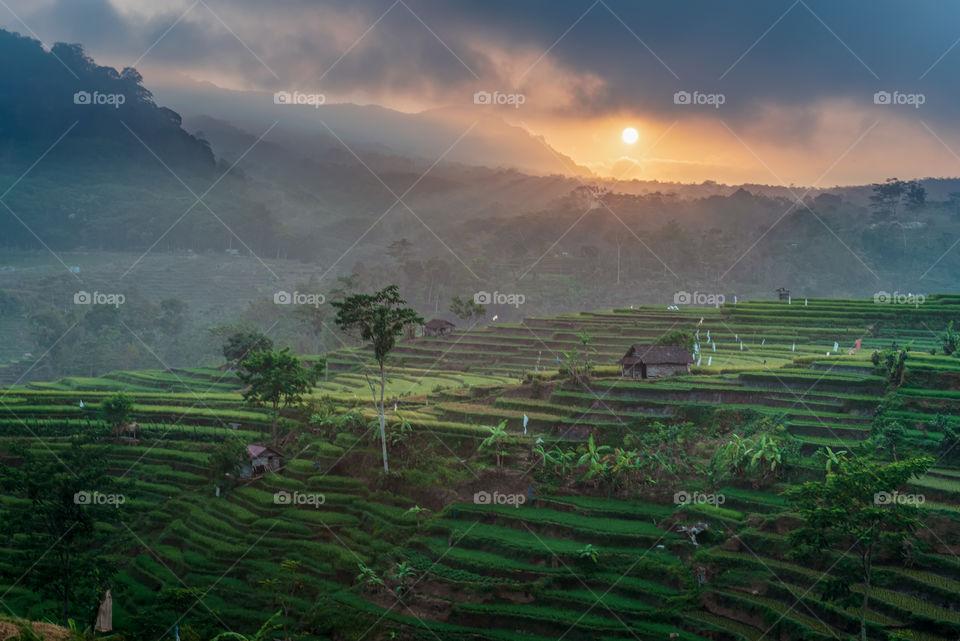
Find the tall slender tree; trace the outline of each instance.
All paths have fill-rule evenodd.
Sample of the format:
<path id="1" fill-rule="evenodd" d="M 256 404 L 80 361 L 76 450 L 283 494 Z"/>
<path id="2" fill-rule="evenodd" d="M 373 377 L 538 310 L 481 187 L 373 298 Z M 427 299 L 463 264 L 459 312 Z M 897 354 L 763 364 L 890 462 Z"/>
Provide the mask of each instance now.
<path id="1" fill-rule="evenodd" d="M 406 301 L 400 297 L 397 285 L 391 285 L 372 294 L 355 294 L 330 304 L 337 310 L 335 323 L 346 332 L 358 332 L 362 340 L 372 344 L 375 358 L 379 368 L 379 401 L 372 383 L 371 387 L 379 421 L 384 471 L 389 472 L 384 400 L 386 383 L 385 364 L 388 356 L 407 326 L 423 324 L 424 320 L 416 311 L 406 306 Z"/>

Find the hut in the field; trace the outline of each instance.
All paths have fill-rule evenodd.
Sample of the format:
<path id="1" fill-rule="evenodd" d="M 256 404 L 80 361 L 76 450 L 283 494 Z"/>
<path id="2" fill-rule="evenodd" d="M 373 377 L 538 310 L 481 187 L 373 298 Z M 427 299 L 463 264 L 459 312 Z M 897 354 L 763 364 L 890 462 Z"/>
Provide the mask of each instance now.
<path id="1" fill-rule="evenodd" d="M 282 454 L 271 447 L 259 444 L 252 444 L 247 446 L 244 457 L 240 466 L 240 477 L 246 479 L 254 479 L 262 477 L 266 473 L 279 470 L 282 464 Z"/>
<path id="2" fill-rule="evenodd" d="M 780 301 L 786 300 L 790 300 L 790 290 L 785 288 L 781 287 L 776 290 Z"/>
<path id="3" fill-rule="evenodd" d="M 679 346 L 634 344 L 618 363 L 622 369 L 622 376 L 642 379 L 669 376 L 680 374 L 689 373 L 691 365 L 694 361 L 692 354 L 683 347 Z"/>
<path id="4" fill-rule="evenodd" d="M 432 319 L 423 326 L 424 335 L 428 337 L 440 337 L 452 333 L 456 326 L 453 323 L 443 319 Z"/>

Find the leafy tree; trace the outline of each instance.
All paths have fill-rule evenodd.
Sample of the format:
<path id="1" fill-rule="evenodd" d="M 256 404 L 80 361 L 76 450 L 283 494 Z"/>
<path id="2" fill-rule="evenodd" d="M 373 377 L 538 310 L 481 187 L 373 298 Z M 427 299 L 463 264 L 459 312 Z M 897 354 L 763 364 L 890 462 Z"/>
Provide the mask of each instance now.
<path id="1" fill-rule="evenodd" d="M 423 324 L 424 320 L 416 311 L 406 306 L 406 302 L 400 297 L 397 285 L 391 285 L 373 294 L 355 294 L 330 304 L 337 310 L 336 325 L 346 332 L 358 331 L 362 340 L 372 343 L 380 375 L 379 387 L 380 393 L 378 402 L 372 383 L 371 388 L 378 414 L 383 457 L 384 471 L 388 472 L 386 424 L 384 400 L 386 383 L 385 368 L 386 359 L 407 326 Z"/>
<path id="2" fill-rule="evenodd" d="M 891 458 L 895 461 L 897 460 L 897 446 L 903 442 L 906 436 L 906 431 L 902 424 L 895 420 L 883 419 L 881 418 L 874 422 L 871 438 L 877 448 L 888 452 Z"/>
<path id="3" fill-rule="evenodd" d="M 243 392 L 243 399 L 249 403 L 259 403 L 271 405 L 272 410 L 272 437 L 275 444 L 278 440 L 277 430 L 280 406 L 288 406 L 300 402 L 302 395 L 310 389 L 315 381 L 313 374 L 303 367 L 299 359 L 290 353 L 289 347 L 279 351 L 269 350 L 260 350 L 252 352 L 242 363 L 242 371 L 238 372 L 238 376 L 247 387 Z"/>
<path id="4" fill-rule="evenodd" d="M 485 317 L 487 310 L 485 306 L 476 302 L 471 298 L 462 298 L 458 296 L 454 296 L 451 300 L 451 304 L 449 308 L 450 312 L 462 320 L 479 319 Z"/>
<path id="5" fill-rule="evenodd" d="M 907 190 L 907 183 L 896 178 L 889 178 L 883 183 L 873 184 L 873 193 L 870 197 L 871 206 L 874 210 L 874 217 L 879 220 L 884 220 L 897 217 L 897 209 L 903 197 Z"/>
<path id="6" fill-rule="evenodd" d="M 128 422 L 133 409 L 133 403 L 131 399 L 122 392 L 118 392 L 105 400 L 101 403 L 100 410 L 102 417 L 109 425 L 114 426 L 123 424 Z"/>
<path id="7" fill-rule="evenodd" d="M 216 446 L 208 456 L 208 464 L 212 477 L 215 481 L 219 481 L 227 474 L 235 475 L 238 472 L 245 449 L 243 444 L 237 439 L 229 438 Z"/>
<path id="8" fill-rule="evenodd" d="M 790 541 L 796 548 L 795 555 L 806 558 L 829 550 L 842 555 L 852 550 L 859 559 L 858 578 L 864 585 L 863 596 L 852 594 L 849 589 L 851 578 L 839 576 L 841 583 L 829 585 L 832 598 L 843 594 L 847 602 L 860 601 L 860 640 L 867 641 L 866 622 L 874 558 L 879 549 L 886 546 L 898 546 L 914 534 L 921 525 L 919 507 L 898 501 L 884 500 L 909 480 L 924 473 L 933 462 L 933 458 L 916 458 L 883 465 L 858 459 L 842 462 L 835 473 L 828 475 L 824 481 L 805 483 L 786 492 L 806 524 L 790 533 Z"/>
<path id="9" fill-rule="evenodd" d="M 252 329 L 241 329 L 230 334 L 223 345 L 222 352 L 228 363 L 239 364 L 258 351 L 267 351 L 273 349 L 273 342 L 260 331 Z"/>
<path id="10" fill-rule="evenodd" d="M 414 254 L 414 245 L 407 238 L 401 238 L 391 242 L 386 251 L 386 254 L 402 265 L 408 262 Z"/>
<path id="11" fill-rule="evenodd" d="M 694 334 L 686 330 L 674 329 L 665 333 L 656 340 L 654 344 L 659 345 L 670 345 L 683 347 L 689 352 L 693 353 L 695 340 Z"/>
<path id="12" fill-rule="evenodd" d="M 20 465 L 0 465 L 0 486 L 6 493 L 24 498 L 28 503 L 21 507 L 18 503 L 7 505 L 0 526 L 11 546 L 19 549 L 18 561 L 23 561 L 23 581 L 40 594 L 57 600 L 61 607 L 60 618 L 65 626 L 72 614 L 86 620 L 97 606 L 114 572 L 108 541 L 108 530 L 97 525 L 118 523 L 123 514 L 122 486 L 109 472 L 108 447 L 93 448 L 74 439 L 68 448 L 54 456 L 44 455 L 20 443 L 10 452 L 20 459 Z"/>
<path id="13" fill-rule="evenodd" d="M 906 183 L 906 192 L 907 206 L 916 212 L 920 210 L 925 206 L 927 195 L 926 190 L 919 181 L 913 180 Z"/>

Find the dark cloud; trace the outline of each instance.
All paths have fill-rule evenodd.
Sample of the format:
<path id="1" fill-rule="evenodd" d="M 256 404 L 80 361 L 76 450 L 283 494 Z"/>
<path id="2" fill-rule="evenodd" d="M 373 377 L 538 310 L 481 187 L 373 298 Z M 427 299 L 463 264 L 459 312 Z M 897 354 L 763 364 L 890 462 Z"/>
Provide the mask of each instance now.
<path id="1" fill-rule="evenodd" d="M 960 36 L 960 4 L 882 0 L 783 0 L 642 2 L 634 0 L 546 0 L 517 2 L 513 0 L 414 0 L 394 1 L 297 0 L 269 3 L 251 0 L 207 0 L 207 4 L 231 29 L 227 28 L 200 4 L 155 46 L 145 63 L 218 71 L 264 87 L 321 84 L 324 91 L 404 96 L 439 105 L 468 95 L 479 86 L 512 88 L 518 69 L 506 69 L 503 61 L 531 60 L 550 50 L 523 82 L 533 94 L 551 82 L 550 73 L 568 87 L 569 98 L 547 108 L 574 116 L 602 115 L 627 110 L 683 119 L 694 111 L 674 106 L 671 96 L 679 90 L 725 93 L 724 118 L 748 122 L 769 105 L 796 110 L 797 121 L 784 127 L 787 132 L 810 125 L 809 106 L 844 97 L 871 109 L 875 90 L 922 92 L 928 97 L 922 113 L 925 118 L 952 122 L 960 96 L 960 86 L 954 80 L 960 66 L 960 45 L 934 64 Z M 155 1 L 162 9 L 146 15 L 103 0 L 64 0 L 35 4 L 35 0 L 18 0 L 10 4 L 46 41 L 61 40 L 83 43 L 92 53 L 135 60 L 177 20 L 189 3 Z M 389 9 L 389 13 L 341 60 L 345 48 Z M 2 25 L 23 32 L 13 17 L 0 18 Z M 266 64 L 246 50 L 231 30 Z M 577 84 L 585 76 L 597 82 Z"/>

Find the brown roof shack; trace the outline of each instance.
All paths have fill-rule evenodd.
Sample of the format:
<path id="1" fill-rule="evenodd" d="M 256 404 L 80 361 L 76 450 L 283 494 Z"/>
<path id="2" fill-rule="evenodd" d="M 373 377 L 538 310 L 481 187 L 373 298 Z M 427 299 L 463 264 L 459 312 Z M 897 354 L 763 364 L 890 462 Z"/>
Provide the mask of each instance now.
<path id="1" fill-rule="evenodd" d="M 245 451 L 245 459 L 241 462 L 240 476 L 245 479 L 262 477 L 265 473 L 280 469 L 282 462 L 282 454 L 271 447 L 259 444 L 249 444 Z"/>
<path id="2" fill-rule="evenodd" d="M 445 335 L 451 333 L 456 327 L 452 322 L 442 319 L 432 319 L 424 325 L 424 336 L 436 337 Z"/>
<path id="3" fill-rule="evenodd" d="M 684 347 L 678 346 L 634 344 L 618 362 L 622 367 L 622 377 L 647 378 L 667 376 L 685 373 L 689 373 L 693 357 Z"/>

